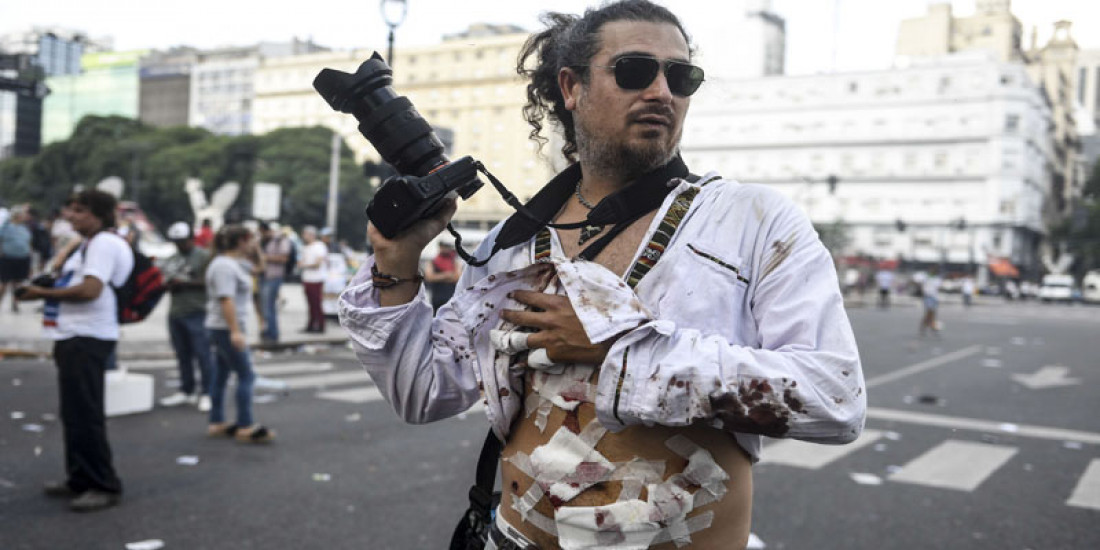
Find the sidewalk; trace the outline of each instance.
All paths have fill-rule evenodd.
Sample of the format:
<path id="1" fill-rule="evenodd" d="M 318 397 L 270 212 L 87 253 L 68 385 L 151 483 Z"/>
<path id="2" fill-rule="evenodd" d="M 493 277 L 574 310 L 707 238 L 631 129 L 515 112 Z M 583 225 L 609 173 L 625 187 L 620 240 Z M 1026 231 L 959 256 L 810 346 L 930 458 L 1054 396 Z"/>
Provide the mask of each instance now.
<path id="1" fill-rule="evenodd" d="M 53 344 L 41 336 L 41 313 L 37 311 L 42 302 L 20 302 L 20 313 L 11 313 L 10 302 L 4 300 L 0 309 L 0 357 L 16 357 L 49 356 Z M 347 341 L 346 335 L 334 320 L 330 319 L 324 334 L 303 334 L 298 331 L 307 325 L 307 307 L 302 286 L 298 283 L 285 283 L 279 292 L 283 302 L 279 312 L 280 341 L 275 348 L 290 348 L 311 344 L 339 344 Z M 121 359 L 174 357 L 167 333 L 167 315 L 170 297 L 166 296 L 149 317 L 143 322 L 122 326 L 118 350 Z M 251 323 L 247 328 L 247 335 L 252 348 L 260 347 L 259 331 L 254 310 Z"/>

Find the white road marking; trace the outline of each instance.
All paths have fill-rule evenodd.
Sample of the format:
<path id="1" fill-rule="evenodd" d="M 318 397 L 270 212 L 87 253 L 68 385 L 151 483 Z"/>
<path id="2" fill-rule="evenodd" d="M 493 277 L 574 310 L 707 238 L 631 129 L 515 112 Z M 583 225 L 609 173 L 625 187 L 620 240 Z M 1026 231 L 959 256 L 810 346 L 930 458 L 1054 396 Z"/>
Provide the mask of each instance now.
<path id="1" fill-rule="evenodd" d="M 384 400 L 381 393 L 375 386 L 368 386 L 339 390 L 327 391 L 318 393 L 317 397 L 325 399 L 350 403 L 363 403 Z"/>
<path id="2" fill-rule="evenodd" d="M 976 489 L 983 481 L 1015 455 L 1019 449 L 1013 447 L 954 440 L 947 440 L 911 461 L 889 477 L 890 481 L 965 491 L 970 492 Z"/>
<path id="3" fill-rule="evenodd" d="M 872 444 L 883 436 L 883 432 L 875 430 L 864 430 L 859 438 L 854 442 L 844 445 L 824 445 L 791 439 L 778 440 L 767 445 L 762 452 L 761 464 L 777 464 L 812 470 L 816 470 L 834 461 L 860 449 Z"/>
<path id="4" fill-rule="evenodd" d="M 320 372 L 332 370 L 335 366 L 331 363 L 303 363 L 285 363 L 262 365 L 254 366 L 254 371 L 258 374 L 264 376 L 277 376 L 289 374 L 312 372 Z"/>
<path id="5" fill-rule="evenodd" d="M 1075 441 L 1088 444 L 1100 445 L 1100 433 L 1089 432 L 1042 426 L 1009 423 L 961 417 L 954 417 L 909 411 L 867 407 L 867 417 L 872 419 L 955 429 L 959 429 L 991 433 L 1005 433 L 1007 425 L 1012 427 L 1011 432 L 1014 436 L 1061 441 Z"/>
<path id="6" fill-rule="evenodd" d="M 1095 509 L 1100 511 L 1100 459 L 1093 459 L 1090 463 L 1085 473 L 1080 479 L 1071 497 L 1067 500 L 1066 504 L 1071 506 Z"/>
<path id="7" fill-rule="evenodd" d="M 369 382 L 370 379 L 366 372 L 359 370 L 345 371 L 317 375 L 280 378 L 280 380 L 286 382 L 286 389 L 298 389 L 352 384 Z"/>
<path id="8" fill-rule="evenodd" d="M 119 361 L 120 366 L 124 367 L 129 370 L 163 370 L 176 368 L 178 361 L 174 359 L 155 359 L 133 360 Z"/>
<path id="9" fill-rule="evenodd" d="M 1047 365 L 1042 367 L 1034 373 L 1028 374 L 1013 374 L 1012 379 L 1030 389 L 1043 389 L 1052 387 L 1056 387 L 1077 385 L 1081 383 L 1080 378 L 1071 378 L 1067 376 L 1069 373 L 1069 367 L 1058 365 Z"/>
<path id="10" fill-rule="evenodd" d="M 974 345 L 946 354 L 938 356 L 892 372 L 868 379 L 865 384 L 868 389 L 879 385 L 897 380 L 914 374 L 932 369 L 970 356 L 983 351 L 983 346 L 977 345 Z"/>

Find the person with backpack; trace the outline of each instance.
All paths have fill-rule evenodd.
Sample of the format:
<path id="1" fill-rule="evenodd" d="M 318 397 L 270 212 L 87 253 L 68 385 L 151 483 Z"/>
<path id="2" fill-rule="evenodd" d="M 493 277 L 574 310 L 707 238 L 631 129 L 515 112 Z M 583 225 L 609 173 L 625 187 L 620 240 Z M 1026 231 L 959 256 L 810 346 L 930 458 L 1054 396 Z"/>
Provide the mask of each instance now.
<path id="1" fill-rule="evenodd" d="M 67 480 L 45 484 L 45 492 L 48 496 L 69 498 L 70 509 L 81 512 L 100 510 L 119 504 L 123 488 L 112 464 L 112 454 L 107 435 L 104 403 L 105 375 L 108 359 L 115 349 L 119 335 L 119 306 L 115 289 L 126 285 L 135 264 L 134 253 L 123 239 L 111 231 L 115 224 L 116 199 L 110 194 L 89 188 L 73 196 L 69 202 L 69 220 L 83 239 L 79 247 L 64 260 L 58 276 L 51 287 L 32 285 L 19 288 L 20 300 L 45 299 L 43 324 L 46 337 L 54 340 L 53 356 L 57 366 L 60 394 L 60 418 L 63 429 Z"/>
<path id="2" fill-rule="evenodd" d="M 252 283 L 252 265 L 247 259 L 255 245 L 252 233 L 245 227 L 238 225 L 227 225 L 220 229 L 213 240 L 216 255 L 207 268 L 205 276 L 207 296 L 205 325 L 214 349 L 215 376 L 211 391 L 212 406 L 209 415 L 208 436 L 213 437 L 235 437 L 238 441 L 250 443 L 269 443 L 275 436 L 273 431 L 252 421 L 252 392 L 255 378 L 246 337 L 246 328 L 251 305 Z M 230 423 L 225 420 L 224 405 L 227 382 L 231 372 L 237 375 L 236 395 L 237 423 Z"/>

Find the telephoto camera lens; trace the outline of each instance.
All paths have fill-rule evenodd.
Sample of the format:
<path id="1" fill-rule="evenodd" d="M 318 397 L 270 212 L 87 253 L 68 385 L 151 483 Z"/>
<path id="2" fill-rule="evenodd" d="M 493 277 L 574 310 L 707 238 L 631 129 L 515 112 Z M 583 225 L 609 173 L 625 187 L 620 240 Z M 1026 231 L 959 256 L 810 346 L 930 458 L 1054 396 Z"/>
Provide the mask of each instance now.
<path id="1" fill-rule="evenodd" d="M 332 69 L 323 69 L 313 81 L 314 87 L 333 109 L 353 115 L 360 122 L 359 130 L 378 151 L 382 158 L 400 173 L 423 177 L 449 161 L 444 155 L 444 145 L 406 97 L 398 96 L 392 88 L 392 70 L 376 51 L 369 60 L 364 62 L 351 74 Z"/>

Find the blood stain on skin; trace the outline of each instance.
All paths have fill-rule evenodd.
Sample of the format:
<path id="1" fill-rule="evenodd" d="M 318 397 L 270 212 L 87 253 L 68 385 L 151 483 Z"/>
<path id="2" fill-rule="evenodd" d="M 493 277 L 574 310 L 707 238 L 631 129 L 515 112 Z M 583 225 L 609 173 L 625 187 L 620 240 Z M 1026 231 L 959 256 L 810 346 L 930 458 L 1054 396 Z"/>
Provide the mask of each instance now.
<path id="1" fill-rule="evenodd" d="M 580 434 L 581 430 L 579 423 L 578 411 L 575 409 L 571 411 L 567 411 L 562 424 L 567 429 L 576 434 Z"/>
<path id="2" fill-rule="evenodd" d="M 518 494 L 519 492 L 519 485 L 517 481 L 513 480 L 511 483 L 511 486 L 513 493 Z"/>

